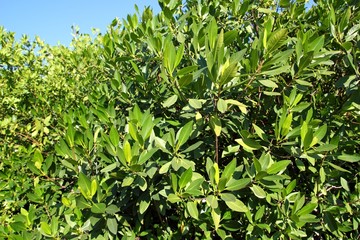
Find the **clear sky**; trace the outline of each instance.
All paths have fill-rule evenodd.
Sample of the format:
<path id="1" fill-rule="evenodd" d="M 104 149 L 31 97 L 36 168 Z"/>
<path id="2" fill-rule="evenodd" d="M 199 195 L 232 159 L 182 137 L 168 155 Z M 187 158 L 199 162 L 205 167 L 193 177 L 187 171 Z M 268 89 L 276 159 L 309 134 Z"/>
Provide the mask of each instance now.
<path id="1" fill-rule="evenodd" d="M 92 33 L 91 28 L 98 28 L 101 32 L 105 32 L 108 26 L 115 17 L 124 18 L 129 14 L 135 13 L 135 3 L 139 8 L 141 13 L 145 6 L 151 6 L 156 14 L 161 11 L 157 0 L 88 0 L 26 0 L 22 1 L 18 0 L 0 0 L 0 26 L 4 26 L 9 31 L 15 32 L 17 39 L 21 38 L 22 34 L 27 34 L 32 40 L 36 35 L 46 42 L 52 45 L 57 45 L 59 41 L 62 44 L 68 46 L 72 38 L 72 34 L 71 25 L 78 25 L 81 33 Z"/>
<path id="2" fill-rule="evenodd" d="M 145 6 L 151 6 L 155 13 L 161 12 L 157 0 L 72 0 L 26 0 L 22 1 L 18 0 L 0 0 L 0 26 L 4 26 L 8 30 L 16 33 L 17 40 L 24 34 L 28 35 L 32 40 L 36 35 L 46 42 L 52 45 L 62 44 L 68 46 L 72 38 L 72 34 L 71 26 L 75 25 L 79 27 L 81 33 L 92 33 L 92 28 L 98 28 L 102 33 L 106 31 L 107 27 L 115 17 L 121 18 L 126 18 L 127 14 L 135 13 L 134 5 L 137 4 L 141 13 Z M 306 6 L 312 6 L 313 0 L 310 0 Z"/>

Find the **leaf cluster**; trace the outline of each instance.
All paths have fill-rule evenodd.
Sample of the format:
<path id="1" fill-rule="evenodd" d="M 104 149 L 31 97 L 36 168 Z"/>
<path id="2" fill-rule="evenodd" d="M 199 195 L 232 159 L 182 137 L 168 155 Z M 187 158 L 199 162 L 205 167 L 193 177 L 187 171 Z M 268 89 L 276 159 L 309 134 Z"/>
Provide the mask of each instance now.
<path id="1" fill-rule="evenodd" d="M 9 239 L 291 239 L 355 239 L 359 237 L 360 210 L 359 141 L 360 86 L 359 82 L 360 6 L 357 1 L 341 1 L 319 0 L 308 10 L 303 0 L 257 1 L 194 0 L 180 1 L 158 0 L 162 10 L 157 16 L 149 8 L 111 23 L 106 33 L 92 38 L 86 34 L 75 34 L 71 48 L 47 45 L 38 37 L 32 42 L 25 36 L 17 43 L 13 34 L 0 27 L 0 210 L 0 238 Z"/>

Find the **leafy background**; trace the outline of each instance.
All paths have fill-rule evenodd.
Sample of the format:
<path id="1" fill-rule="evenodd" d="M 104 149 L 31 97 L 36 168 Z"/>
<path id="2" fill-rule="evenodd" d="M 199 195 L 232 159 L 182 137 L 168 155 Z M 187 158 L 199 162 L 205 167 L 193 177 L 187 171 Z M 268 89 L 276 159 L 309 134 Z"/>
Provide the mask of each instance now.
<path id="1" fill-rule="evenodd" d="M 158 239 L 213 239 L 327 239 L 340 238 L 355 239 L 359 237 L 359 161 L 359 28 L 359 2 L 320 0 L 310 9 L 305 11 L 305 1 L 248 1 L 200 0 L 176 1 L 160 0 L 161 13 L 155 16 L 150 8 L 129 16 L 122 22 L 115 19 L 106 34 L 92 38 L 86 34 L 75 35 L 70 48 L 62 46 L 50 46 L 38 38 L 30 42 L 26 36 L 16 42 L 13 33 L 0 28 L 1 43 L 0 54 L 0 199 L 1 203 L 0 236 L 7 239 Z"/>

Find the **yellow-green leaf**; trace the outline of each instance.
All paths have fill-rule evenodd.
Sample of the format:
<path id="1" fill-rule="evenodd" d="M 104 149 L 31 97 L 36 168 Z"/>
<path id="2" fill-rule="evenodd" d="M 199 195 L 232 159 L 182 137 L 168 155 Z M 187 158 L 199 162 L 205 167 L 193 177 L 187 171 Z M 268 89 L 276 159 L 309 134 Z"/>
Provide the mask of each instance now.
<path id="1" fill-rule="evenodd" d="M 220 136 L 222 128 L 220 119 L 216 116 L 211 116 L 210 121 L 210 125 L 214 131 L 216 136 Z"/>
<path id="2" fill-rule="evenodd" d="M 244 104 L 236 100 L 230 99 L 228 99 L 224 101 L 228 104 L 229 104 L 233 105 L 238 106 L 238 107 L 242 113 L 246 114 L 247 112 L 247 106 Z"/>
<path id="3" fill-rule="evenodd" d="M 247 212 L 249 210 L 245 204 L 240 200 L 238 199 L 233 200 L 235 201 L 225 201 L 226 205 L 232 210 L 238 212 Z"/>
<path id="4" fill-rule="evenodd" d="M 198 217 L 199 213 L 195 202 L 190 201 L 188 202 L 187 203 L 187 210 L 191 217 L 193 217 L 193 218 L 198 220 Z"/>
<path id="5" fill-rule="evenodd" d="M 127 163 L 130 164 L 130 163 L 132 159 L 131 145 L 130 144 L 128 141 L 125 141 L 123 148 L 125 157 Z"/>
<path id="6" fill-rule="evenodd" d="M 219 209 L 212 209 L 211 214 L 214 224 L 215 228 L 216 231 L 219 228 L 220 224 L 221 217 L 221 213 Z"/>
<path id="7" fill-rule="evenodd" d="M 214 170 L 214 176 L 215 184 L 218 185 L 220 176 L 218 164 L 215 162 L 213 166 Z"/>
<path id="8" fill-rule="evenodd" d="M 260 198 L 264 198 L 266 197 L 266 193 L 261 187 L 257 185 L 253 185 L 253 186 L 249 188 L 252 190 L 256 197 Z"/>
<path id="9" fill-rule="evenodd" d="M 290 160 L 282 160 L 284 161 L 275 162 L 267 169 L 267 173 L 270 174 L 278 174 L 280 172 L 285 170 L 286 168 L 291 162 Z"/>

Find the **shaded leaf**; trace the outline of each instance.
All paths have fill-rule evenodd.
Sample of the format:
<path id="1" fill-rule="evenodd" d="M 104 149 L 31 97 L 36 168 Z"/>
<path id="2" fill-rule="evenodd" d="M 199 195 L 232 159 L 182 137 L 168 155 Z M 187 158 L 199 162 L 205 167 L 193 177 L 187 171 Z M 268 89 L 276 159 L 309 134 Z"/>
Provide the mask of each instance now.
<path id="1" fill-rule="evenodd" d="M 98 203 L 94 204 L 91 208 L 91 212 L 96 214 L 100 214 L 105 213 L 106 207 L 107 206 L 103 203 Z"/>

